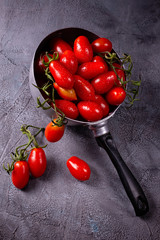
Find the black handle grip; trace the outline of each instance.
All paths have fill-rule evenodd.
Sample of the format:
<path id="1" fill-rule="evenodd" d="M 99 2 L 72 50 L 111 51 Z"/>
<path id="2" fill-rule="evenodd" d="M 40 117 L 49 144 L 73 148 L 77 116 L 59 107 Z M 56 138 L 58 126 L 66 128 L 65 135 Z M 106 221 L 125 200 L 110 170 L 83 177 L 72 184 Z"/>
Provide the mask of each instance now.
<path id="1" fill-rule="evenodd" d="M 141 216 L 145 214 L 149 211 L 149 208 L 147 200 L 143 191 L 141 187 L 135 178 L 132 173 L 123 160 L 119 153 L 117 149 L 110 133 L 106 134 L 98 137 L 96 137 L 97 142 L 99 146 L 105 149 L 113 163 L 117 171 L 122 183 L 129 198 L 134 208 L 135 212 L 137 216 Z"/>

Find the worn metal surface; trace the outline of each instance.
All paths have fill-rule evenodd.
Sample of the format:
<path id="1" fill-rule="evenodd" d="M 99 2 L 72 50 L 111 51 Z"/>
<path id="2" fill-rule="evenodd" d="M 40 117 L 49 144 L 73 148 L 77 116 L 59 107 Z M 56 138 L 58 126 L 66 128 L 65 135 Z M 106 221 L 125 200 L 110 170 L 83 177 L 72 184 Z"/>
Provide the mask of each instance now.
<path id="1" fill-rule="evenodd" d="M 160 99 L 159 67 L 160 63 L 160 0 L 134 1 L 121 0 L 111 1 L 88 1 L 54 0 L 24 1 L 0 0 L 0 82 L 1 86 L 0 103 L 0 224 L 0 239 L 24 239 L 89 240 L 93 239 L 106 240 L 135 240 L 158 240 L 160 235 L 160 146 L 160 109 L 159 105 Z M 63 138 L 57 143 L 53 144 L 49 143 L 46 152 L 48 163 L 46 174 L 38 179 L 31 178 L 27 187 L 23 190 L 16 189 L 12 184 L 10 178 L 2 168 L 2 164 L 10 161 L 10 152 L 27 139 L 20 134 L 20 126 L 24 123 L 37 125 L 46 124 L 50 119 L 41 114 L 31 96 L 29 86 L 29 69 L 33 54 L 39 43 L 47 34 L 64 27 L 78 27 L 85 28 L 101 36 L 109 38 L 113 43 L 114 48 L 120 55 L 124 52 L 131 54 L 134 62 L 134 80 L 141 72 L 142 80 L 142 86 L 140 94 L 141 101 L 136 103 L 132 109 L 127 110 L 123 105 L 109 122 L 109 127 L 118 148 L 123 158 L 141 184 L 148 199 L 151 211 L 144 217 L 136 217 L 129 201 L 114 168 L 105 152 L 98 147 L 90 130 L 86 127 L 68 127 Z M 87 182 L 78 182 L 70 174 L 66 166 L 66 160 L 73 155 L 80 157 L 88 162 L 92 170 L 91 179 Z M 41 143 L 46 143 L 44 137 L 40 136 Z"/>

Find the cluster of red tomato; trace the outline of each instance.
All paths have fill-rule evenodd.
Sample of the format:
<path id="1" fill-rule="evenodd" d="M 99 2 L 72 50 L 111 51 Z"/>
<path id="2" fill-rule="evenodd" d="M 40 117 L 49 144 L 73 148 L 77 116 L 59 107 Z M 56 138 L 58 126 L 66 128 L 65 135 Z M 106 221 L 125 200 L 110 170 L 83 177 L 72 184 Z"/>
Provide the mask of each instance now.
<path id="1" fill-rule="evenodd" d="M 113 63 L 116 73 L 107 64 L 103 57 L 99 56 L 99 53 L 103 54 L 105 52 L 111 52 L 112 48 L 112 44 L 107 38 L 99 38 L 90 43 L 87 37 L 83 36 L 80 36 L 75 39 L 73 48 L 66 42 L 62 39 L 58 38 L 54 40 L 52 48 L 53 52 L 58 52 L 59 58 L 54 61 L 54 58 L 49 60 L 48 58 L 52 58 L 52 54 L 50 53 L 44 56 L 40 59 L 39 65 L 45 68 L 44 61 L 48 63 L 49 70 L 54 80 L 53 86 L 59 95 L 59 99 L 55 99 L 55 103 L 58 109 L 59 109 L 69 118 L 90 121 L 97 121 L 108 115 L 110 110 L 110 106 L 116 106 L 122 103 L 126 97 L 126 93 L 119 79 L 125 80 L 125 75 L 121 66 L 117 63 Z"/>
<path id="2" fill-rule="evenodd" d="M 15 186 L 20 189 L 22 189 L 28 184 L 29 180 L 30 173 L 36 178 L 37 178 L 43 175 L 46 169 L 47 162 L 45 153 L 43 149 L 39 147 L 38 148 L 34 148 L 32 149 L 28 158 L 28 162 L 25 160 L 19 160 L 14 163 L 14 168 L 12 171 L 12 176 L 11 174 L 12 181 L 14 185 Z"/>
<path id="3" fill-rule="evenodd" d="M 44 173 L 46 169 L 47 162 L 45 153 L 43 149 L 39 147 L 37 148 L 33 148 L 28 158 L 28 162 L 25 160 L 19 160 L 14 163 L 14 168 L 12 171 L 12 176 L 11 174 L 12 181 L 15 187 L 22 189 L 28 184 L 29 180 L 30 174 L 36 178 L 41 177 Z M 67 166 L 71 174 L 77 179 L 81 181 L 89 180 L 91 172 L 89 165 L 86 162 L 79 158 L 75 156 L 73 156 L 67 160 Z"/>

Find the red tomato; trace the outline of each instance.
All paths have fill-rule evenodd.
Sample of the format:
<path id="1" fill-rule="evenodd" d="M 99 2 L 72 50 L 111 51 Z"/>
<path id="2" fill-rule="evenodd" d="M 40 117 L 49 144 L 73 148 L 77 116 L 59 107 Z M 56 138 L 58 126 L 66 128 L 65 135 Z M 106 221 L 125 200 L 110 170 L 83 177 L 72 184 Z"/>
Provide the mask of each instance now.
<path id="1" fill-rule="evenodd" d="M 97 55 L 98 56 L 94 56 L 92 61 L 95 62 L 102 62 L 105 66 L 105 72 L 104 70 L 105 73 L 108 72 L 108 66 L 104 59 L 101 57 Z"/>
<path id="2" fill-rule="evenodd" d="M 43 61 L 47 63 L 49 60 L 47 56 L 46 55 L 46 54 L 44 54 L 40 56 L 39 63 L 38 63 L 40 68 L 43 69 L 43 73 L 44 71 L 47 67 L 44 65 Z M 49 54 L 48 55 L 51 57 L 53 57 L 53 55 Z"/>
<path id="3" fill-rule="evenodd" d="M 28 160 L 29 169 L 32 175 L 37 178 L 38 177 L 42 176 L 44 173 L 46 169 L 47 162 L 45 153 L 43 149 L 41 148 L 35 148 L 31 150 Z"/>
<path id="4" fill-rule="evenodd" d="M 94 102 L 95 98 L 95 92 L 93 87 L 88 81 L 77 75 L 74 75 L 74 81 L 75 79 L 74 88 L 78 97 L 82 100 L 93 100 Z"/>
<path id="5" fill-rule="evenodd" d="M 66 50 L 61 56 L 60 58 L 60 62 L 73 74 L 75 74 L 77 70 L 78 66 L 78 61 L 76 57 L 75 56 L 74 52 L 70 50 Z"/>
<path id="6" fill-rule="evenodd" d="M 104 73 L 106 71 L 105 64 L 101 62 L 88 62 L 81 64 L 78 69 L 78 73 L 77 71 L 78 75 L 79 75 L 84 78 L 84 79 L 89 80 L 99 75 L 100 74 Z"/>
<path id="7" fill-rule="evenodd" d="M 59 108 L 66 116 L 67 117 L 72 119 L 76 119 L 78 117 L 79 113 L 77 106 L 72 102 L 71 102 L 67 100 L 63 100 L 59 99 L 61 100 L 55 100 L 55 103 L 58 109 Z"/>
<path id="8" fill-rule="evenodd" d="M 50 142 L 55 142 L 59 141 L 62 137 L 64 133 L 65 127 L 64 125 L 60 126 L 60 127 L 55 124 L 52 122 L 51 122 L 46 126 L 45 131 L 45 135 L 46 139 Z M 56 119 L 53 120 L 56 121 Z"/>
<path id="9" fill-rule="evenodd" d="M 103 115 L 103 112 L 101 107 L 98 103 L 90 101 L 83 101 L 79 102 L 77 106 L 78 106 L 78 109 L 80 114 L 85 120 L 90 121 L 97 121 L 101 119 L 102 119 Z"/>
<path id="10" fill-rule="evenodd" d="M 46 80 L 45 71 L 47 67 L 44 65 L 43 60 L 43 58 L 45 62 L 48 62 L 48 58 L 45 53 L 42 53 L 40 57 L 36 59 L 35 64 L 35 68 L 36 74 L 38 77 L 40 79 L 45 82 Z M 54 57 L 50 54 L 48 54 L 52 57 Z"/>
<path id="11" fill-rule="evenodd" d="M 96 103 L 97 103 L 101 106 L 103 113 L 103 117 L 107 116 L 109 112 L 109 106 L 107 102 L 105 100 L 101 95 L 95 95 Z"/>
<path id="12" fill-rule="evenodd" d="M 114 71 L 109 71 L 109 72 L 102 74 L 92 80 L 91 83 L 94 88 L 96 93 L 99 94 L 103 94 L 110 90 L 114 85 L 114 84 L 117 80 L 117 77 Z"/>
<path id="13" fill-rule="evenodd" d="M 57 83 L 60 87 L 68 89 L 72 89 L 74 84 L 74 80 L 73 76 L 69 71 L 69 70 L 64 67 L 63 64 L 57 61 L 51 61 L 51 63 L 49 65 L 49 69 L 52 75 Z"/>
<path id="14" fill-rule="evenodd" d="M 92 42 L 92 46 L 93 50 L 95 53 L 106 52 L 106 51 L 111 52 L 112 48 L 112 44 L 108 39 L 104 38 L 99 38 L 97 39 Z"/>
<path id="15" fill-rule="evenodd" d="M 72 101 L 77 100 L 77 98 L 75 90 L 73 88 L 71 89 L 67 89 L 57 86 L 59 85 L 55 82 L 54 84 L 53 82 L 53 85 L 57 92 L 60 97 L 66 100 Z"/>
<path id="16" fill-rule="evenodd" d="M 125 90 L 121 87 L 115 87 L 113 88 L 107 93 L 105 97 L 106 97 L 107 102 L 111 105 L 115 105 L 116 106 L 122 103 L 124 100 L 126 96 L 126 94 Z"/>
<path id="17" fill-rule="evenodd" d="M 119 78 L 124 82 L 125 80 L 125 74 L 123 70 L 121 69 L 115 69 L 116 72 Z M 122 86 L 122 85 L 121 81 L 117 78 L 117 81 L 115 83 L 116 86 Z"/>
<path id="18" fill-rule="evenodd" d="M 119 78 L 123 80 L 124 82 L 125 80 L 125 74 L 123 70 L 123 67 L 120 65 L 116 63 L 113 63 L 113 66 L 116 67 L 115 70 Z M 115 82 L 115 85 L 118 86 L 122 86 L 121 80 L 120 82 L 118 78 L 117 79 Z"/>
<path id="19" fill-rule="evenodd" d="M 83 160 L 75 156 L 73 156 L 67 160 L 67 166 L 69 170 L 72 175 L 72 176 L 81 181 L 84 181 L 89 179 L 90 177 L 91 171 L 89 165 Z"/>
<path id="20" fill-rule="evenodd" d="M 87 37 L 83 36 L 79 36 L 79 37 L 75 39 L 74 44 L 74 51 L 75 55 L 78 60 L 79 63 L 90 62 L 92 60 L 93 56 L 93 52 L 92 47 Z"/>
<path id="21" fill-rule="evenodd" d="M 67 50 L 73 51 L 72 50 L 72 49 L 70 45 L 62 39 L 60 38 L 55 38 L 52 44 L 51 45 L 51 49 L 59 53 L 59 57 Z"/>
<path id="22" fill-rule="evenodd" d="M 117 63 L 113 63 L 113 66 L 116 68 L 121 68 L 122 70 L 122 66 L 121 65 Z M 111 70 L 113 70 L 112 68 Z"/>
<path id="23" fill-rule="evenodd" d="M 12 181 L 15 186 L 16 187 L 20 189 L 23 189 L 27 184 L 29 180 L 29 167 L 27 162 L 22 160 L 20 161 L 15 162 L 13 171 L 12 172 L 12 176 L 11 174 Z"/>

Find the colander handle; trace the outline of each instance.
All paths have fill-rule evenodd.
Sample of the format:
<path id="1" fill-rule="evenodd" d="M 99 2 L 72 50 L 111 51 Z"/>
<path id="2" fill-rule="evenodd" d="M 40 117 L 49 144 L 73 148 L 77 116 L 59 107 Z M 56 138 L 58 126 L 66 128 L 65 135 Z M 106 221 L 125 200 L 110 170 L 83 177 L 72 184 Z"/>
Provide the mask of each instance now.
<path id="1" fill-rule="evenodd" d="M 97 137 L 96 138 L 97 142 L 99 146 L 105 149 L 109 156 L 112 162 L 115 167 L 123 185 L 128 196 L 134 208 L 135 212 L 137 216 L 141 216 L 147 213 L 149 210 L 148 202 L 144 193 L 141 187 L 135 178 L 132 173 L 123 160 L 119 153 L 117 149 L 110 133 L 108 133 L 101 136 Z"/>

